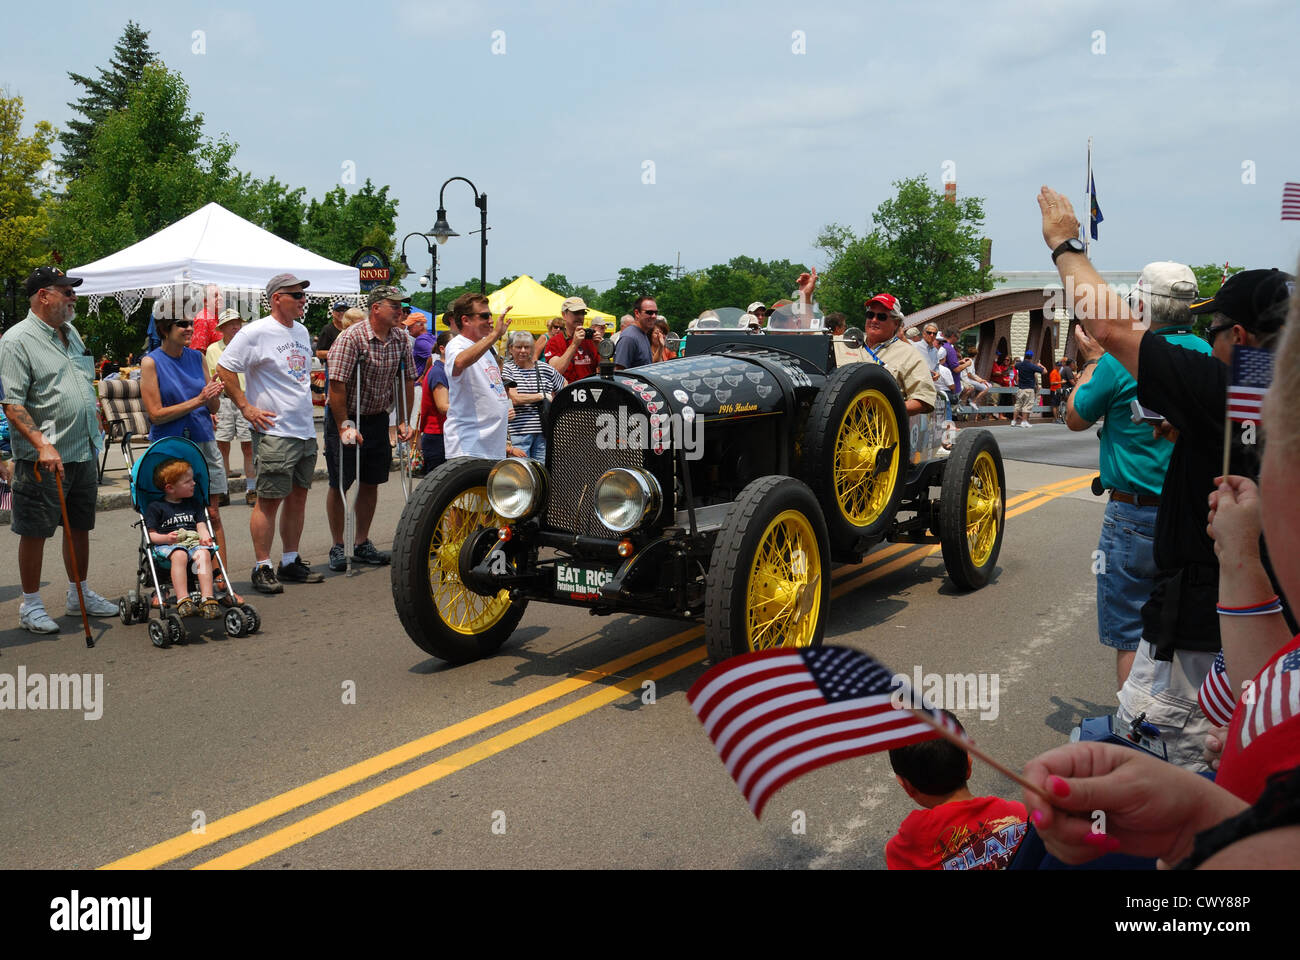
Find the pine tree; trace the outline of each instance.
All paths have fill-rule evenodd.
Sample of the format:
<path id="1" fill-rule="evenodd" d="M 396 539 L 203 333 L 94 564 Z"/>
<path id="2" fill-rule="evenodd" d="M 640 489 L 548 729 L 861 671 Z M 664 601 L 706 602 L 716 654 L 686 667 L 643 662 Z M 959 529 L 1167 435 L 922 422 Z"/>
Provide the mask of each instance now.
<path id="1" fill-rule="evenodd" d="M 140 81 L 144 68 L 156 55 L 147 44 L 149 34 L 133 21 L 129 21 L 116 45 L 109 69 L 98 68 L 98 79 L 71 72 L 68 76 L 87 93 L 69 106 L 86 119 L 70 119 L 59 138 L 65 152 L 59 161 L 63 178 L 70 181 L 82 175 L 95 129 L 109 113 L 127 107 L 129 88 Z"/>

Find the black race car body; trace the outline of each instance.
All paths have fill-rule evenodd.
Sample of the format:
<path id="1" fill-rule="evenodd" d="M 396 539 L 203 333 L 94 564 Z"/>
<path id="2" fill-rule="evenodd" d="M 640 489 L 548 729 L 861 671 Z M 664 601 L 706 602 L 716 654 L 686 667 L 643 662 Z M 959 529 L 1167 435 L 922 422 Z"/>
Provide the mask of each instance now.
<path id="1" fill-rule="evenodd" d="M 961 586 L 980 587 L 993 570 L 1001 540 L 1005 488 L 1000 457 L 988 431 L 963 431 L 950 455 L 937 455 L 941 433 L 932 414 L 907 419 L 897 382 L 853 343 L 813 331 L 761 337 L 693 332 L 688 357 L 578 380 L 555 394 L 546 425 L 547 462 L 456 460 L 443 465 L 422 482 L 403 513 L 394 547 L 393 588 L 401 621 L 418 646 L 444 659 L 458 663 L 490 654 L 510 635 L 530 601 L 568 604 L 603 614 L 627 612 L 705 622 L 708 647 L 715 659 L 752 649 L 820 643 L 833 561 L 856 561 L 883 539 L 942 542 L 950 573 Z"/>

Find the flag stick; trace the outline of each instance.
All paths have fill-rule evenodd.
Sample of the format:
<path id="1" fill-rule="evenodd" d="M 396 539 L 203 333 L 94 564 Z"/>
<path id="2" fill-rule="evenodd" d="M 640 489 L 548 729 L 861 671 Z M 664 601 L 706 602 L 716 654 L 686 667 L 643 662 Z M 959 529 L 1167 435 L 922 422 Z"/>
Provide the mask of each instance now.
<path id="1" fill-rule="evenodd" d="M 1224 436 L 1223 443 L 1223 455 L 1221 476 L 1227 477 L 1229 470 L 1231 444 L 1232 420 L 1229 411 L 1225 408 Z"/>
<path id="2" fill-rule="evenodd" d="M 913 709 L 914 714 L 950 742 L 973 755 L 1012 781 L 1042 797 L 1050 805 L 1055 806 L 1054 800 L 1045 791 L 999 763 L 975 746 L 973 742 L 958 735 L 931 717 L 927 710 L 921 709 Z"/>
<path id="3" fill-rule="evenodd" d="M 1092 194 L 1091 154 L 1093 138 L 1089 136 L 1087 151 L 1087 175 L 1085 186 L 1087 197 L 1084 207 L 1089 211 L 1089 220 L 1084 232 L 1085 258 L 1090 255 Z"/>

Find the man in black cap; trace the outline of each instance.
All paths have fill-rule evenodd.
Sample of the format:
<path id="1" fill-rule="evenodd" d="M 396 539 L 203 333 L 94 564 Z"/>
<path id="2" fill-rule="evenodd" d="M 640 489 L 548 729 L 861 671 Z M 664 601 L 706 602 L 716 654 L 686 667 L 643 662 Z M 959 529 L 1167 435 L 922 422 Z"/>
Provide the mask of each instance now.
<path id="1" fill-rule="evenodd" d="M 11 438 L 14 457 L 12 531 L 19 536 L 18 561 L 23 598 L 19 613 L 19 626 L 33 633 L 56 634 L 60 628 L 45 609 L 39 593 L 45 544 L 63 519 L 55 476 L 62 478 L 70 529 L 65 529 L 64 562 L 69 579 L 66 612 L 78 615 L 77 580 L 81 585 L 87 614 L 100 617 L 115 615 L 118 606 L 87 587 L 89 531 L 94 528 L 97 491 L 96 459 L 101 444 L 93 377 L 93 362 L 72 322 L 76 300 L 75 287 L 83 282 L 54 267 L 35 269 L 24 285 L 31 309 L 25 319 L 8 330 L 0 343 L 0 380 L 3 384 L 5 413 L 13 428 Z M 80 569 L 73 568 L 72 551 Z"/>
<path id="2" fill-rule="evenodd" d="M 311 338 L 300 321 L 305 309 L 308 283 L 285 272 L 272 278 L 265 289 L 271 314 L 242 328 L 223 352 L 217 368 L 227 394 L 251 426 L 257 471 L 255 504 L 249 518 L 256 563 L 251 578 L 254 589 L 270 594 L 283 592 L 281 581 L 316 584 L 324 580 L 297 553 L 305 518 L 306 501 L 315 471 L 317 444 L 310 385 Z M 279 567 L 274 569 L 270 559 L 277 515 L 282 501 L 285 512 L 280 522 L 283 553 Z M 239 373 L 244 373 L 248 393 L 239 385 Z"/>
<path id="3" fill-rule="evenodd" d="M 1222 470 L 1227 393 L 1234 345 L 1272 349 L 1285 317 L 1295 278 L 1276 270 L 1250 270 L 1232 276 L 1212 298 L 1193 303 L 1192 314 L 1212 313 L 1214 321 L 1207 334 L 1213 355 L 1192 351 L 1148 330 L 1151 321 L 1110 291 L 1085 255 L 1072 205 L 1067 198 L 1043 186 L 1039 196 L 1043 234 L 1067 291 L 1073 291 L 1075 314 L 1089 332 L 1137 381 L 1137 402 L 1163 416 L 1176 438 L 1159 500 L 1153 558 L 1161 571 L 1149 601 L 1142 609 L 1143 633 L 1131 670 L 1119 694 L 1119 720 L 1130 723 L 1140 712 L 1159 728 L 1171 761 L 1193 769 L 1207 769 L 1202 757 L 1204 738 L 1212 727 L 1197 703 L 1198 691 L 1221 645 L 1217 610 L 1218 562 L 1207 529 L 1208 499 Z M 1229 473 L 1253 478 L 1258 475 L 1259 443 L 1233 433 Z"/>

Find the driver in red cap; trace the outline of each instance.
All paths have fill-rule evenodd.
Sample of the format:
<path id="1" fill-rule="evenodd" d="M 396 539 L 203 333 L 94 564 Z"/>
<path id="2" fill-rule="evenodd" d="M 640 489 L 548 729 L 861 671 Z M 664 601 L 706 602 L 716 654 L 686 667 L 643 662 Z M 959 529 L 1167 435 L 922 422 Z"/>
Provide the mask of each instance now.
<path id="1" fill-rule="evenodd" d="M 865 328 L 866 345 L 874 356 L 897 380 L 903 395 L 907 415 L 927 413 L 935 409 L 938 399 L 938 392 L 926 361 L 910 343 L 899 338 L 904 315 L 895 296 L 881 292 L 866 302 Z M 799 276 L 800 300 L 810 303 L 815 289 L 816 271 Z"/>

